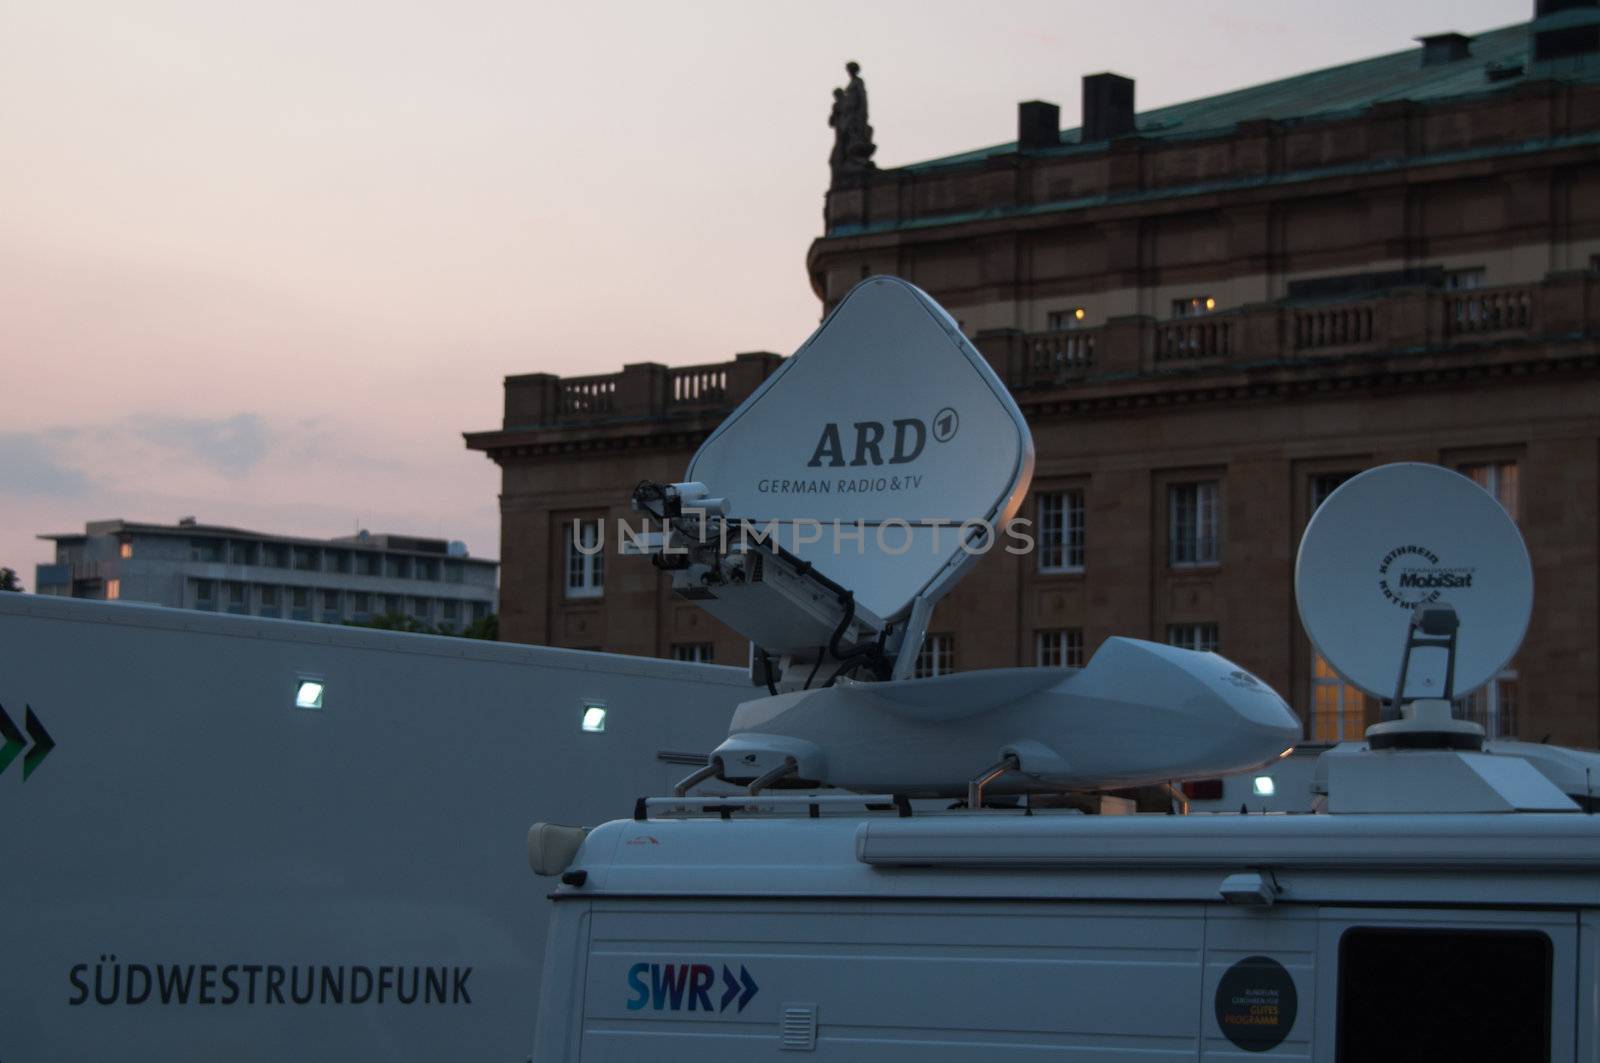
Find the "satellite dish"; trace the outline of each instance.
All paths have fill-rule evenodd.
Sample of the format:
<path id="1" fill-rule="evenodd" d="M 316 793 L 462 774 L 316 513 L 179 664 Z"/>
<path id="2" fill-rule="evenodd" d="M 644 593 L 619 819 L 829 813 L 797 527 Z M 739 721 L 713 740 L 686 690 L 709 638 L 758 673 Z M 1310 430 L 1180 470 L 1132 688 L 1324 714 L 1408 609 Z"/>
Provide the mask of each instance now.
<path id="1" fill-rule="evenodd" d="M 919 596 L 931 601 L 942 595 L 979 556 L 970 539 L 978 522 L 996 530 L 990 549 L 1001 549 L 1000 527 L 1017 511 L 1030 480 L 1034 458 L 1030 431 L 1008 391 L 947 312 L 917 287 L 896 277 L 876 276 L 856 284 L 806 343 L 709 437 L 692 459 L 684 479 L 704 486 L 706 494 L 721 501 L 727 514 L 760 528 L 777 523 L 781 546 L 854 595 L 857 604 L 885 622 L 902 617 Z"/>
<path id="2" fill-rule="evenodd" d="M 1398 463 L 1367 470 L 1340 485 L 1314 513 L 1301 542 L 1295 570 L 1295 590 L 1301 620 L 1315 648 L 1341 676 L 1375 698 L 1392 699 L 1408 645 L 1408 632 L 1418 606 L 1449 605 L 1458 619 L 1452 685 L 1442 668 L 1412 664 L 1403 693 L 1406 698 L 1439 698 L 1450 686 L 1457 697 L 1485 684 L 1505 666 L 1521 644 L 1531 615 L 1533 585 L 1529 555 L 1515 523 L 1496 499 L 1469 478 L 1434 464 Z"/>

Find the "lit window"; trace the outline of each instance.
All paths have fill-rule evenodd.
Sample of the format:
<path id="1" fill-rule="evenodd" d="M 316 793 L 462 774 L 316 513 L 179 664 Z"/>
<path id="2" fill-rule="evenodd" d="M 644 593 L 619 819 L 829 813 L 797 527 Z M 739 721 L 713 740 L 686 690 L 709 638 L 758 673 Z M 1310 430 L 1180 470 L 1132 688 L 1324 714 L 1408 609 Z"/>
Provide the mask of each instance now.
<path id="1" fill-rule="evenodd" d="M 324 684 L 320 679 L 300 678 L 297 683 L 294 706 L 303 709 L 322 709 L 324 700 Z"/>
<path id="2" fill-rule="evenodd" d="M 569 598 L 600 597 L 603 593 L 604 562 L 602 521 L 597 519 L 571 521 L 563 525 L 565 594 Z"/>
<path id="3" fill-rule="evenodd" d="M 1202 316 L 1215 310 L 1217 305 L 1215 298 L 1209 295 L 1198 295 L 1174 300 L 1172 304 L 1172 317 L 1179 318 Z"/>
<path id="4" fill-rule="evenodd" d="M 1497 462 L 1461 465 L 1458 471 L 1472 479 L 1496 498 L 1515 521 L 1518 517 L 1518 468 L 1514 461 Z"/>
<path id="5" fill-rule="evenodd" d="M 118 600 L 120 597 L 120 579 L 108 579 L 105 583 L 105 601 Z"/>
<path id="6" fill-rule="evenodd" d="M 1086 317 L 1086 310 L 1082 306 L 1067 310 L 1050 312 L 1047 316 L 1047 327 L 1049 331 L 1065 331 L 1083 327 Z"/>
<path id="7" fill-rule="evenodd" d="M 1040 667 L 1053 667 L 1082 668 L 1084 651 L 1082 630 L 1074 629 L 1040 630 L 1036 634 L 1036 664 Z"/>
<path id="8" fill-rule="evenodd" d="M 714 643 L 680 643 L 672 645 L 672 655 L 674 660 L 703 663 L 712 663 L 714 659 Z"/>
<path id="9" fill-rule="evenodd" d="M 596 705 L 586 705 L 583 711 L 581 723 L 582 731 L 596 733 L 606 731 L 607 710 L 604 706 Z"/>
<path id="10" fill-rule="evenodd" d="M 1445 275 L 1445 288 L 1452 291 L 1477 289 L 1484 286 L 1485 272 L 1484 268 L 1472 268 L 1450 271 Z"/>
<path id="11" fill-rule="evenodd" d="M 133 556 L 133 545 L 131 541 L 125 540 L 119 544 L 119 556 L 123 559 L 131 559 Z"/>
<path id="12" fill-rule="evenodd" d="M 1218 647 L 1218 626 L 1212 623 L 1169 624 L 1167 635 L 1167 641 L 1170 645 L 1199 652 L 1215 652 Z"/>
<path id="13" fill-rule="evenodd" d="M 1218 481 L 1197 482 L 1169 486 L 1169 561 L 1171 565 L 1180 566 L 1217 563 L 1218 557 Z"/>
<path id="14" fill-rule="evenodd" d="M 927 635 L 916 659 L 913 678 L 927 678 L 950 674 L 954 671 L 953 662 L 953 635 Z"/>
<path id="15" fill-rule="evenodd" d="M 1037 565 L 1040 572 L 1082 571 L 1084 562 L 1085 522 L 1083 490 L 1042 493 L 1037 497 L 1037 522 L 1038 540 L 1036 546 Z"/>
<path id="16" fill-rule="evenodd" d="M 1360 689 L 1345 682 L 1322 655 L 1313 652 L 1313 672 L 1311 682 L 1311 716 L 1308 736 L 1310 741 L 1321 743 L 1335 743 L 1360 739 L 1364 735 L 1366 706 L 1364 695 Z"/>

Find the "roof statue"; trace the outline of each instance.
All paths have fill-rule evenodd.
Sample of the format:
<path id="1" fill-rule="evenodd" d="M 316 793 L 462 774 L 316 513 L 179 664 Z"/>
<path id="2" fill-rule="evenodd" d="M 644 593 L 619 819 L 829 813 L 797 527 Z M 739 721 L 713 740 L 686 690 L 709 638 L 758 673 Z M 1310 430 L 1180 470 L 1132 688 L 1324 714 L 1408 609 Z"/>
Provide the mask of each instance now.
<path id="1" fill-rule="evenodd" d="M 863 172 L 876 168 L 870 159 L 876 149 L 872 141 L 872 129 L 868 122 L 868 106 L 865 85 L 859 74 L 860 65 L 852 60 L 845 65 L 850 80 L 845 87 L 833 89 L 833 104 L 829 122 L 835 133 L 835 142 L 830 158 L 831 174 L 836 182 L 841 176 Z"/>

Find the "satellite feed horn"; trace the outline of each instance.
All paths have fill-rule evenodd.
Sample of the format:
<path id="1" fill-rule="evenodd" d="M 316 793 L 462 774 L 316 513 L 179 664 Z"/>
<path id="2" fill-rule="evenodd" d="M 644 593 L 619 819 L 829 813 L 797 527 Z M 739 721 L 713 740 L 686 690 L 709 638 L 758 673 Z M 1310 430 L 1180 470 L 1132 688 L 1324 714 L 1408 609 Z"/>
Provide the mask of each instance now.
<path id="1" fill-rule="evenodd" d="M 753 680 L 773 692 L 827 685 L 839 678 L 887 679 L 909 677 L 933 606 L 985 552 L 999 547 L 1002 529 L 1019 508 L 1034 469 L 1031 434 L 1010 393 L 946 311 L 917 287 L 894 277 L 865 279 L 848 293 L 812 336 L 713 432 L 693 457 L 680 484 L 639 484 L 632 504 L 661 528 L 624 550 L 647 554 L 672 576 L 672 590 L 751 640 Z"/>
<path id="2" fill-rule="evenodd" d="M 1295 570 L 1295 591 L 1302 623 L 1315 649 L 1342 678 L 1386 704 L 1380 720 L 1366 731 L 1371 748 L 1481 748 L 1484 730 L 1474 722 L 1451 718 L 1452 699 L 1484 686 L 1504 668 L 1520 646 L 1531 615 L 1533 586 L 1530 559 L 1515 522 L 1495 498 L 1469 478 L 1434 464 L 1398 463 L 1367 470 L 1340 485 L 1314 513 L 1302 539 Z"/>

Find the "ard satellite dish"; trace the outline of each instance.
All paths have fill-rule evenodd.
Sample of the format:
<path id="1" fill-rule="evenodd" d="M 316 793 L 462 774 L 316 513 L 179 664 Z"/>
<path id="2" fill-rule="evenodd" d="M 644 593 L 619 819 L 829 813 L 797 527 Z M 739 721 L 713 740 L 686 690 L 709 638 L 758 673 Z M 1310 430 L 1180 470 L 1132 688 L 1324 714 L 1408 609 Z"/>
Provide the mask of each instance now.
<path id="1" fill-rule="evenodd" d="M 685 480 L 703 484 L 709 496 L 722 500 L 728 514 L 762 528 L 776 521 L 782 546 L 852 593 L 860 607 L 886 622 L 905 616 L 915 598 L 938 599 L 979 556 L 963 543 L 978 521 L 996 529 L 1016 513 L 1030 480 L 1034 457 L 1030 431 L 1008 391 L 949 315 L 918 287 L 897 278 L 878 275 L 854 287 L 805 344 L 708 438 L 689 464 Z"/>
<path id="2" fill-rule="evenodd" d="M 681 483 L 636 487 L 634 504 L 663 524 L 652 559 L 672 575 L 674 591 L 753 640 L 753 676 L 770 694 L 741 706 L 706 766 L 678 784 L 680 793 L 713 776 L 760 792 L 771 786 L 821 784 L 908 794 L 965 795 L 970 808 L 982 806 L 984 790 L 1014 793 L 1161 782 L 1254 767 L 1284 754 L 1299 734 L 1299 721 L 1267 684 L 1220 656 L 1125 639 L 1109 639 L 1084 669 L 1010 669 L 919 679 L 910 676 L 930 608 L 980 555 L 972 536 L 994 540 L 1020 505 L 1034 467 L 1030 431 L 1008 392 L 947 313 L 922 291 L 901 280 L 877 276 L 855 287 L 800 350 L 706 440 Z M 776 527 L 778 544 L 732 542 L 751 527 Z"/>
<path id="3" fill-rule="evenodd" d="M 1360 473 L 1337 488 L 1315 512 L 1302 539 L 1296 566 L 1295 589 L 1301 620 L 1315 648 L 1342 677 L 1376 698 L 1393 699 L 1407 651 L 1408 633 L 1419 606 L 1451 606 L 1456 618 L 1453 684 L 1446 672 L 1447 655 L 1436 653 L 1410 664 L 1402 694 L 1406 700 L 1460 696 L 1488 682 L 1513 657 L 1526 631 L 1532 607 L 1532 574 L 1527 550 L 1512 518 L 1491 495 L 1467 477 L 1435 465 L 1402 462 Z"/>

